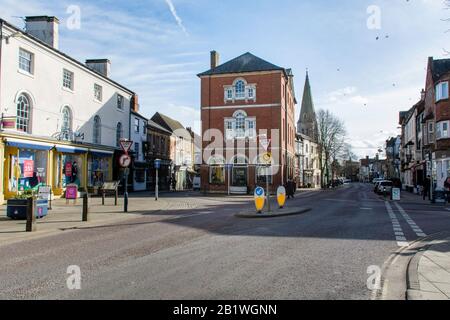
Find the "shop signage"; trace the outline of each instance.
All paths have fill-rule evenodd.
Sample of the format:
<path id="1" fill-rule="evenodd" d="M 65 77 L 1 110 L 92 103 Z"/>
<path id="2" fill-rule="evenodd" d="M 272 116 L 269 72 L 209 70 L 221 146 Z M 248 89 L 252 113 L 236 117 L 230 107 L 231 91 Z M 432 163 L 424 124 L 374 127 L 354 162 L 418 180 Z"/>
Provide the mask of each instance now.
<path id="1" fill-rule="evenodd" d="M 34 161 L 32 160 L 24 160 L 24 173 L 23 173 L 25 178 L 29 178 L 33 177 L 34 167 Z"/>
<path id="2" fill-rule="evenodd" d="M 71 162 L 67 162 L 65 165 L 65 176 L 70 177 L 72 176 L 72 164 Z"/>
<path id="3" fill-rule="evenodd" d="M 66 188 L 66 199 L 69 200 L 76 200 L 78 196 L 78 186 L 76 185 L 67 185 Z"/>
<path id="4" fill-rule="evenodd" d="M 119 162 L 121 167 L 126 168 L 130 166 L 131 162 L 131 157 L 129 155 L 125 154 L 120 157 Z"/>
<path id="5" fill-rule="evenodd" d="M 51 200 L 50 195 L 51 197 L 51 187 L 49 186 L 40 186 L 38 189 L 38 196 L 40 199 Z"/>
<path id="6" fill-rule="evenodd" d="M 4 129 L 16 129 L 16 117 L 12 116 L 11 117 L 5 116 L 1 118 L 1 128 Z"/>

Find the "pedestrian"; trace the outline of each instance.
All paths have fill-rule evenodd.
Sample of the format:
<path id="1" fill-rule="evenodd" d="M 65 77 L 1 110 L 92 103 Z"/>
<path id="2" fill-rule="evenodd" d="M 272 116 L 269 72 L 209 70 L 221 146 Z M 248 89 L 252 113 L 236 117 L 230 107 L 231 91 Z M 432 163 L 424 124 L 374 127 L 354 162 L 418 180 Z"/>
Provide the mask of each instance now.
<path id="1" fill-rule="evenodd" d="M 424 180 L 423 191 L 423 200 L 426 200 L 427 195 L 429 200 L 430 198 L 430 187 L 431 185 L 430 176 L 426 176 L 428 177 Z"/>
<path id="2" fill-rule="evenodd" d="M 447 200 L 449 201 L 450 199 L 450 177 L 447 177 L 447 178 L 444 183 L 445 192 Z"/>

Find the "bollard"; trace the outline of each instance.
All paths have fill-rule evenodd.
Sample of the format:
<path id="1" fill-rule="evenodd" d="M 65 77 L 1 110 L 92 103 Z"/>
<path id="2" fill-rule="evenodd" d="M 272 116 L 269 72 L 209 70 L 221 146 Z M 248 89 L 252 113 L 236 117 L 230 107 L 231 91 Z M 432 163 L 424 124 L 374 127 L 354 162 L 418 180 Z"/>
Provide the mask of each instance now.
<path id="1" fill-rule="evenodd" d="M 83 205 L 82 216 L 82 220 L 83 222 L 87 222 L 88 221 L 89 205 L 88 203 L 89 199 L 88 195 L 86 192 L 83 196 Z"/>
<path id="2" fill-rule="evenodd" d="M 102 205 L 105 205 L 105 190 L 102 190 Z"/>
<path id="3" fill-rule="evenodd" d="M 26 225 L 26 232 L 32 232 L 36 231 L 36 224 L 35 207 L 36 203 L 34 197 L 32 197 L 27 199 L 27 207 L 26 218 L 27 216 Z"/>
<path id="4" fill-rule="evenodd" d="M 119 205 L 118 204 L 118 186 L 115 191 L 115 206 Z"/>

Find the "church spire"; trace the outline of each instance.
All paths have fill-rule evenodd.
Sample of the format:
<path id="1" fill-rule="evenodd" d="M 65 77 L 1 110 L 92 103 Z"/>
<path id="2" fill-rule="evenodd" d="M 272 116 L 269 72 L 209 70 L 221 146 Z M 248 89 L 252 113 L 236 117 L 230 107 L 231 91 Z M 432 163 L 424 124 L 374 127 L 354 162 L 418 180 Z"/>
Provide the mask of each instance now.
<path id="1" fill-rule="evenodd" d="M 312 96 L 310 83 L 308 70 L 307 68 L 302 102 L 301 109 L 300 118 L 297 124 L 297 130 L 299 134 L 302 134 L 307 136 L 314 140 L 318 139 L 317 138 L 317 123 L 316 118 Z"/>

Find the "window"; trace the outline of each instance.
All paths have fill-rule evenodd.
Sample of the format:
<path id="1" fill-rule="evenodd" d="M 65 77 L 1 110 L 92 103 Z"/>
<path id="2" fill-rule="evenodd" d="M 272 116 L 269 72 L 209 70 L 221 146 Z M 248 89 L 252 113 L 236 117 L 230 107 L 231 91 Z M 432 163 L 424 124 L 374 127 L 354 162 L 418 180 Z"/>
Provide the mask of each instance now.
<path id="1" fill-rule="evenodd" d="M 143 134 L 145 134 L 146 136 L 147 132 L 147 122 L 144 121 L 143 124 Z"/>
<path id="2" fill-rule="evenodd" d="M 436 102 L 444 99 L 448 99 L 449 97 L 449 89 L 448 82 L 440 82 L 442 83 L 438 83 L 435 88 L 436 98 Z"/>
<path id="3" fill-rule="evenodd" d="M 214 157 L 210 159 L 209 164 L 209 183 L 212 184 L 224 184 L 225 182 L 225 165 L 224 167 L 225 162 L 224 159 L 218 157 Z"/>
<path id="4" fill-rule="evenodd" d="M 29 97 L 25 94 L 21 94 L 17 100 L 17 121 L 16 125 L 18 130 L 20 131 L 29 133 L 30 125 L 31 106 Z"/>
<path id="5" fill-rule="evenodd" d="M 98 85 L 99 84 L 94 84 L 94 96 L 97 101 L 102 101 L 102 86 Z"/>
<path id="6" fill-rule="evenodd" d="M 135 159 L 139 159 L 139 147 L 140 147 L 138 142 L 135 142 L 134 147 L 135 155 Z"/>
<path id="7" fill-rule="evenodd" d="M 125 109 L 124 108 L 124 97 L 122 95 L 118 94 L 117 97 L 117 108 L 121 110 Z"/>
<path id="8" fill-rule="evenodd" d="M 236 99 L 245 99 L 245 82 L 242 80 L 237 80 L 235 84 L 235 95 Z"/>
<path id="9" fill-rule="evenodd" d="M 19 49 L 19 69 L 28 73 L 33 74 L 33 61 L 34 55 L 31 53 L 23 49 Z"/>
<path id="10" fill-rule="evenodd" d="M 232 88 L 228 88 L 225 90 L 225 94 L 226 100 L 233 100 L 233 92 Z"/>
<path id="11" fill-rule="evenodd" d="M 449 138 L 449 131 L 450 121 L 441 121 L 443 122 L 438 122 L 436 125 L 436 139 L 445 139 Z"/>
<path id="12" fill-rule="evenodd" d="M 70 108 L 67 106 L 65 106 L 62 111 L 62 124 L 61 128 L 62 136 L 63 140 L 70 140 L 72 129 L 72 114 Z"/>
<path id="13" fill-rule="evenodd" d="M 117 125 L 116 130 L 116 146 L 119 147 L 120 145 L 120 141 L 122 138 L 123 131 L 121 122 L 120 121 Z"/>
<path id="14" fill-rule="evenodd" d="M 253 99 L 254 97 L 254 89 L 253 87 L 249 87 L 248 90 L 248 97 L 249 99 Z"/>
<path id="15" fill-rule="evenodd" d="M 137 133 L 139 133 L 140 122 L 138 118 L 134 118 L 134 131 Z"/>
<path id="16" fill-rule="evenodd" d="M 235 125 L 235 135 L 237 138 L 241 138 L 245 137 L 245 115 L 241 114 L 239 114 L 236 116 Z"/>
<path id="17" fill-rule="evenodd" d="M 74 73 L 65 69 L 63 69 L 63 87 L 68 89 L 73 90 L 74 86 Z"/>
<path id="18" fill-rule="evenodd" d="M 229 118 L 225 119 L 225 129 L 226 139 L 230 140 L 238 138 L 256 138 L 256 121 L 254 117 L 248 117 L 244 111 L 240 110 L 233 113 L 233 118 Z"/>
<path id="19" fill-rule="evenodd" d="M 101 120 L 99 116 L 97 114 L 94 118 L 93 135 L 93 143 L 96 144 L 101 144 Z"/>

